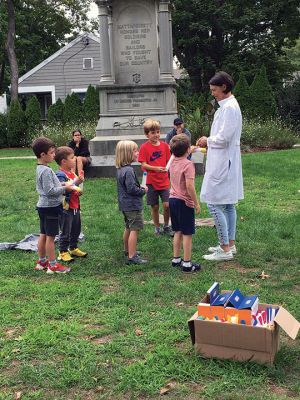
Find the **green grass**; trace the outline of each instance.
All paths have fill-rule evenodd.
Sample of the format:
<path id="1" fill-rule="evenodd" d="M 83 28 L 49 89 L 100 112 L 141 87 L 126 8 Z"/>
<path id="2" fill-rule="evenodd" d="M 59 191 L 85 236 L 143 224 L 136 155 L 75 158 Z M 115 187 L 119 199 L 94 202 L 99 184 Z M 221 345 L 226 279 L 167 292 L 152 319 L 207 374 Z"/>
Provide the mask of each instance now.
<path id="1" fill-rule="evenodd" d="M 2 148 L 4 149 L 0 149 L 0 158 L 3 157 L 15 157 L 30 156 L 34 156 L 32 149 L 28 148 Z"/>
<path id="2" fill-rule="evenodd" d="M 220 281 L 224 290 L 239 287 L 242 292 L 257 294 L 261 301 L 284 305 L 296 318 L 300 319 L 299 240 L 300 235 L 299 188 L 300 159 L 298 150 L 243 155 L 243 162 L 246 198 L 238 207 L 238 255 L 234 261 L 220 264 L 204 262 L 203 271 L 193 276 L 186 276 L 169 266 L 173 246 L 167 237 L 155 238 L 152 226 L 146 226 L 140 237 L 139 248 L 151 261 L 147 267 L 128 267 L 123 264 L 121 235 L 123 228 L 123 220 L 117 208 L 115 182 L 109 179 L 92 179 L 85 182 L 85 192 L 82 198 L 82 220 L 86 241 L 81 247 L 89 252 L 88 259 L 76 261 L 72 273 L 65 276 L 49 276 L 33 270 L 36 254 L 17 251 L 2 251 L 0 267 L 0 400 L 12 400 L 20 390 L 23 400 L 41 399 L 78 400 L 111 399 L 157 399 L 161 388 L 171 381 L 177 384 L 165 397 L 169 399 L 227 399 L 262 400 L 300 398 L 300 385 L 299 340 L 293 341 L 281 332 L 281 347 L 273 367 L 217 360 L 205 360 L 194 354 L 186 322 L 196 309 L 196 305 L 213 281 Z M 1 169 L 0 182 L 2 189 L 0 197 L 0 242 L 20 240 L 26 234 L 39 231 L 35 207 L 37 196 L 35 189 L 35 160 L 0 160 Z M 216 243 L 216 234 L 213 228 L 198 228 L 194 238 L 194 259 L 200 261 L 208 246 Z M 264 281 L 257 278 L 263 269 L 271 277 Z M 145 208 L 145 219 L 150 220 L 149 210 Z M 208 216 L 205 205 L 201 216 Z M 196 179 L 199 191 L 200 178 Z"/>

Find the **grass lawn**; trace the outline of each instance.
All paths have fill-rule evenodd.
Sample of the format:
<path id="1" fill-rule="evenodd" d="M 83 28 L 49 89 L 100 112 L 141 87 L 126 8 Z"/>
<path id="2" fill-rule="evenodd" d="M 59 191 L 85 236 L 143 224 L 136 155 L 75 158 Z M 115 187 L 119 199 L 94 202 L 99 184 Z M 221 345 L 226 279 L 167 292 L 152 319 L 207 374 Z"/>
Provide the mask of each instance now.
<path id="1" fill-rule="evenodd" d="M 17 251 L 2 251 L 0 267 L 0 367 L 0 400 L 15 399 L 21 393 L 21 400 L 37 399 L 82 400 L 107 399 L 159 399 L 159 390 L 172 380 L 175 384 L 165 398 L 170 399 L 225 399 L 262 400 L 300 398 L 300 379 L 299 340 L 293 341 L 281 332 L 281 349 L 277 355 L 275 365 L 270 367 L 255 364 L 203 359 L 195 355 L 190 340 L 187 321 L 196 310 L 196 305 L 213 281 L 220 281 L 224 289 L 238 288 L 245 294 L 258 294 L 260 301 L 284 305 L 296 318 L 300 319 L 299 239 L 300 233 L 299 188 L 300 154 L 298 150 L 243 155 L 243 163 L 246 199 L 238 205 L 238 254 L 234 261 L 220 264 L 204 262 L 203 272 L 187 276 L 171 268 L 172 242 L 167 237 L 155 238 L 152 226 L 146 226 L 140 237 L 139 248 L 151 261 L 146 267 L 128 267 L 123 264 L 121 237 L 124 223 L 117 207 L 115 181 L 110 179 L 92 179 L 85 182 L 85 193 L 82 199 L 82 220 L 86 241 L 81 247 L 89 252 L 88 259 L 76 261 L 72 273 L 65 276 L 51 276 L 33 270 L 36 254 Z M 37 195 L 35 191 L 35 160 L 0 160 L 1 207 L 0 242 L 19 240 L 29 233 L 38 232 L 38 220 L 35 210 Z M 212 228 L 198 228 L 194 237 L 194 259 L 200 261 L 208 246 L 216 244 L 216 231 Z M 264 270 L 271 278 L 262 281 L 257 276 Z M 145 209 L 145 219 L 150 219 L 149 209 Z M 205 204 L 201 216 L 208 216 Z M 198 191 L 201 182 L 197 177 Z"/>
<path id="2" fill-rule="evenodd" d="M 1 149 L 0 150 L 0 158 L 3 157 L 15 157 L 30 156 L 34 156 L 34 155 L 31 148 L 3 148 Z"/>

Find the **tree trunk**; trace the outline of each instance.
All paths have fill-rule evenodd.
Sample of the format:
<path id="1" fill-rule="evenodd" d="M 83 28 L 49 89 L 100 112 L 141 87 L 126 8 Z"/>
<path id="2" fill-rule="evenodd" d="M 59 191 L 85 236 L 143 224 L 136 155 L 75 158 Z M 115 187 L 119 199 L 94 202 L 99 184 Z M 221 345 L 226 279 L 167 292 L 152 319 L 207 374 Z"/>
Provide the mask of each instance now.
<path id="1" fill-rule="evenodd" d="M 5 60 L 3 60 L 1 64 L 0 71 L 0 97 L 3 93 L 4 91 L 4 81 L 5 73 L 5 69 L 6 63 L 5 65 Z"/>
<path id="2" fill-rule="evenodd" d="M 8 29 L 6 45 L 6 50 L 10 66 L 11 76 L 11 100 L 18 100 L 18 80 L 19 76 L 18 65 L 15 50 L 15 12 L 13 0 L 7 0 L 8 20 Z"/>

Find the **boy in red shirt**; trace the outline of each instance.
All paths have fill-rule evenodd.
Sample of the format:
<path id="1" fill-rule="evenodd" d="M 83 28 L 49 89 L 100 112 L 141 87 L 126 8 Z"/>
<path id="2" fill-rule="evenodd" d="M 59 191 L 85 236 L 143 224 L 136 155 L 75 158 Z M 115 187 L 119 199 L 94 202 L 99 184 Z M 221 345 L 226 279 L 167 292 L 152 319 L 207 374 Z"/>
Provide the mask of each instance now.
<path id="1" fill-rule="evenodd" d="M 156 234 L 164 233 L 173 236 L 173 232 L 169 224 L 169 193 L 170 183 L 166 166 L 171 156 L 168 144 L 160 141 L 160 124 L 157 120 L 149 119 L 144 122 L 144 133 L 149 140 L 140 147 L 138 160 L 142 165 L 142 169 L 147 172 L 147 184 L 148 188 L 147 197 L 147 205 L 150 205 L 152 210 L 152 217 Z M 163 205 L 164 225 L 163 230 L 160 229 L 159 216 L 159 197 L 160 197 Z"/>
<path id="2" fill-rule="evenodd" d="M 80 250 L 77 246 L 78 240 L 81 230 L 80 204 L 79 197 L 82 193 L 82 192 L 78 185 L 83 182 L 83 176 L 77 177 L 74 172 L 72 172 L 75 166 L 74 150 L 69 147 L 63 146 L 56 149 L 55 160 L 60 167 L 59 171 L 55 172 L 58 178 L 61 182 L 72 182 L 76 190 L 72 191 L 71 194 L 66 196 L 63 203 L 63 213 L 60 222 L 61 231 L 59 237 L 59 255 L 58 259 L 67 262 L 75 261 L 72 256 L 79 257 L 86 257 L 87 253 Z"/>

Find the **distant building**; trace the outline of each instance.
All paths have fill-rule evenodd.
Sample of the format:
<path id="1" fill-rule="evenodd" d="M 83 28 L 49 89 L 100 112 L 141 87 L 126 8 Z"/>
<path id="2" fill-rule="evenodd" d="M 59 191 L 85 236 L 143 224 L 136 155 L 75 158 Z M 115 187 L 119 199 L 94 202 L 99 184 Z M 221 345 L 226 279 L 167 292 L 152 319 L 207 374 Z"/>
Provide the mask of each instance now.
<path id="1" fill-rule="evenodd" d="M 95 86 L 98 84 L 100 75 L 100 49 L 99 47 L 100 39 L 94 35 L 89 33 L 80 35 L 75 39 L 19 78 L 19 94 L 34 95 L 38 98 L 41 107 L 42 119 L 47 119 L 48 108 L 59 99 L 64 100 L 69 93 L 76 92 L 83 99 L 90 84 Z"/>

